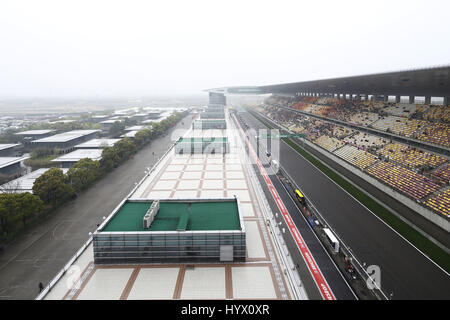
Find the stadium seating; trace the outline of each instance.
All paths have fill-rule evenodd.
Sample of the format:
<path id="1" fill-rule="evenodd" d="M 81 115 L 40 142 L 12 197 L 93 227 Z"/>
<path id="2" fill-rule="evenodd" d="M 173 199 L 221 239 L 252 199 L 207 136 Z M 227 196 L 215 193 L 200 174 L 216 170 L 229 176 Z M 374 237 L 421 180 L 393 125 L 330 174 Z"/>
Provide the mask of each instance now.
<path id="1" fill-rule="evenodd" d="M 382 155 L 400 164 L 411 168 L 432 167 L 436 167 L 448 161 L 447 159 L 438 155 L 433 154 L 397 143 L 390 143 L 383 148 L 378 150 L 378 154 Z"/>
<path id="2" fill-rule="evenodd" d="M 343 146 L 344 144 L 343 142 L 335 138 L 329 137 L 325 135 L 320 135 L 314 142 L 314 143 L 331 152 Z"/>
<path id="3" fill-rule="evenodd" d="M 438 181 L 443 184 L 448 184 L 450 181 L 450 164 L 448 164 L 444 166 L 437 169 L 430 173 L 430 177 L 431 176 Z"/>
<path id="4" fill-rule="evenodd" d="M 384 146 L 386 143 L 386 139 L 373 135 L 367 133 L 359 132 L 357 134 L 344 138 L 344 141 L 351 144 L 361 147 L 366 149 L 374 147 L 377 148 Z"/>
<path id="5" fill-rule="evenodd" d="M 440 214 L 441 214 L 447 217 L 450 217 L 450 189 L 447 189 L 447 190 L 443 192 L 431 197 L 423 203 L 427 206 L 431 208 Z"/>
<path id="6" fill-rule="evenodd" d="M 441 188 L 430 179 L 424 176 L 394 164 L 385 162 L 379 162 L 372 166 L 367 168 L 367 172 L 393 188 L 397 189 L 416 200 L 421 199 Z"/>
<path id="7" fill-rule="evenodd" d="M 418 135 L 418 139 L 424 141 L 448 147 L 450 147 L 450 127 L 448 124 L 440 123 L 434 123 L 426 128 L 422 133 Z"/>
<path id="8" fill-rule="evenodd" d="M 349 145 L 346 145 L 334 152 L 334 154 L 338 156 L 348 162 L 361 169 L 364 169 L 378 161 L 377 157 L 365 151 Z"/>

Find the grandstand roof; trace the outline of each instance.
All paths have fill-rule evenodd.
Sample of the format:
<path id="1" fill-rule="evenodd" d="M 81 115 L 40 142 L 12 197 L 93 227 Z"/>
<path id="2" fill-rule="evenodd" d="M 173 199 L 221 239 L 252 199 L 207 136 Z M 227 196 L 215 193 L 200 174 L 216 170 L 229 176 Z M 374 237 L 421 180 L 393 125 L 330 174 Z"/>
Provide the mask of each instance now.
<path id="1" fill-rule="evenodd" d="M 210 89 L 204 91 L 228 94 L 266 94 L 270 93 L 279 94 L 293 94 L 298 92 L 317 93 L 336 93 L 383 95 L 426 96 L 446 97 L 450 96 L 450 66 L 438 67 L 374 74 L 309 81 L 259 86 L 250 87 L 246 86 L 227 87 Z"/>

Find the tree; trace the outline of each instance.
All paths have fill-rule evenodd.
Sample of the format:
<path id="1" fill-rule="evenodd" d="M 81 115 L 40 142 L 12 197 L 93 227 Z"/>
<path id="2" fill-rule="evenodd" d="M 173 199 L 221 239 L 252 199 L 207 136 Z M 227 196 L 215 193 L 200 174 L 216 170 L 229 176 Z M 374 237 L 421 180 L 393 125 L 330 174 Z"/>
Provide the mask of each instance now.
<path id="1" fill-rule="evenodd" d="M 24 192 L 26 193 L 22 193 L 18 194 L 19 208 L 23 224 L 25 225 L 27 220 L 28 219 L 35 214 L 43 210 L 44 206 L 43 202 L 39 197 L 28 192 Z"/>
<path id="2" fill-rule="evenodd" d="M 78 161 L 68 170 L 67 175 L 75 191 L 78 192 L 82 190 L 88 186 L 98 178 L 99 174 L 99 169 L 100 165 L 99 162 L 88 158 L 85 158 Z"/>
<path id="3" fill-rule="evenodd" d="M 42 201 L 46 204 L 56 204 L 64 201 L 73 196 L 73 188 L 67 183 L 68 179 L 67 175 L 65 175 L 61 169 L 57 168 L 51 168 L 35 180 L 33 187 L 33 193 L 39 196 Z"/>
<path id="4" fill-rule="evenodd" d="M 103 149 L 102 153 L 102 157 L 100 161 L 100 165 L 102 169 L 105 173 L 108 172 L 114 168 L 119 164 L 120 160 L 120 158 L 113 147 L 108 147 Z"/>
<path id="5" fill-rule="evenodd" d="M 109 130 L 109 134 L 114 137 L 117 136 L 119 136 L 125 129 L 125 125 L 123 122 L 119 121 L 115 121 L 112 126 L 111 126 Z"/>
<path id="6" fill-rule="evenodd" d="M 135 153 L 136 153 L 137 149 L 135 144 L 130 138 L 126 137 L 117 142 L 113 147 L 114 151 L 118 154 L 120 161 L 121 162 L 128 159 Z"/>
<path id="7" fill-rule="evenodd" d="M 135 143 L 136 141 L 137 146 L 141 147 L 147 143 L 151 140 L 152 134 L 151 130 L 147 129 L 143 129 L 143 130 L 138 131 L 134 137 Z"/>
<path id="8" fill-rule="evenodd" d="M 19 202 L 17 198 L 17 194 L 0 194 L 0 223 L 1 229 L 3 234 L 7 234 L 12 229 L 12 225 L 16 222 L 21 219 L 20 212 L 20 206 Z"/>

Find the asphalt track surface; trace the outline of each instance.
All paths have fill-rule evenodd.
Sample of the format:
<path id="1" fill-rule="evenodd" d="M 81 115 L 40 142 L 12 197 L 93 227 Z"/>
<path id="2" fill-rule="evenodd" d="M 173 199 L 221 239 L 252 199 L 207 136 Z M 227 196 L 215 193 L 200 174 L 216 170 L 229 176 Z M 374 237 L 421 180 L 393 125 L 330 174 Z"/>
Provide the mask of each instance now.
<path id="1" fill-rule="evenodd" d="M 334 296 L 337 300 L 355 300 L 356 298 L 352 291 L 326 251 L 318 239 L 283 185 L 267 163 L 267 159 L 261 159 L 270 179 L 284 205 L 288 211 L 291 218 L 307 246 L 327 283 L 331 289 Z M 310 273 L 295 241 L 292 235 L 288 232 L 289 236 L 285 236 L 285 241 L 294 263 L 299 265 L 298 271 L 308 295 L 310 299 L 322 299 L 318 287 Z M 253 166 L 266 197 L 273 212 L 280 212 L 263 178 L 259 173 L 259 169 L 255 163 Z M 256 140 L 252 137 L 248 136 L 254 150 L 256 150 Z M 281 226 L 288 230 L 285 222 Z M 280 213 L 277 222 L 282 220 Z"/>
<path id="2" fill-rule="evenodd" d="M 0 299 L 34 299 L 39 294 L 38 285 L 40 281 L 45 285 L 56 275 L 89 238 L 89 232 L 93 232 L 104 216 L 108 216 L 112 211 L 130 192 L 138 181 L 145 175 L 144 171 L 147 167 L 151 167 L 167 150 L 174 139 L 170 134 L 175 130 L 182 129 L 183 133 L 190 127 L 192 115 L 182 119 L 184 126 L 180 123 L 165 136 L 159 138 L 140 151 L 131 159 L 127 161 L 79 195 L 77 199 L 71 201 L 60 208 L 44 221 L 20 236 L 17 240 L 8 246 L 0 257 Z"/>
<path id="3" fill-rule="evenodd" d="M 393 299 L 450 299 L 450 276 L 384 223 L 365 207 L 341 188 L 284 142 L 280 142 L 280 164 L 290 175 L 332 227 L 351 249 L 357 258 L 368 265 L 379 265 L 381 272 L 381 288 L 388 294 L 393 293 Z M 266 129 L 264 125 L 248 113 L 241 113 L 243 117 L 251 128 Z"/>

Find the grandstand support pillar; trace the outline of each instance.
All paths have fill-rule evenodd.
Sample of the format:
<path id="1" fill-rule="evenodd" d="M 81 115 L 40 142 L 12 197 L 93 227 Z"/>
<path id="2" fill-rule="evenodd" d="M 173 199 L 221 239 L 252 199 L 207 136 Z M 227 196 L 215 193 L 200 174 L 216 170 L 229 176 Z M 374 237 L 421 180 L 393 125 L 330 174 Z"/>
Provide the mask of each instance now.
<path id="1" fill-rule="evenodd" d="M 446 106 L 450 106 L 450 97 L 444 97 L 443 101 L 443 105 Z"/>
<path id="2" fill-rule="evenodd" d="M 415 100 L 415 96 L 409 96 L 409 104 L 414 104 Z"/>
<path id="3" fill-rule="evenodd" d="M 366 94 L 363 96 L 365 97 L 365 101 L 368 101 L 369 100 L 369 96 L 370 95 Z"/>
<path id="4" fill-rule="evenodd" d="M 426 96 L 425 99 L 425 104 L 429 105 L 430 103 L 431 105 L 431 96 Z"/>
<path id="5" fill-rule="evenodd" d="M 396 104 L 397 103 L 400 103 L 401 99 L 401 96 L 397 95 L 395 99 Z"/>
<path id="6" fill-rule="evenodd" d="M 388 102 L 389 100 L 389 95 L 384 95 L 384 102 Z"/>

